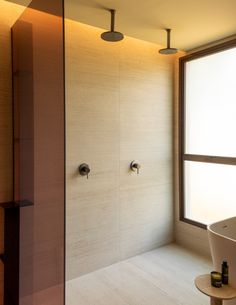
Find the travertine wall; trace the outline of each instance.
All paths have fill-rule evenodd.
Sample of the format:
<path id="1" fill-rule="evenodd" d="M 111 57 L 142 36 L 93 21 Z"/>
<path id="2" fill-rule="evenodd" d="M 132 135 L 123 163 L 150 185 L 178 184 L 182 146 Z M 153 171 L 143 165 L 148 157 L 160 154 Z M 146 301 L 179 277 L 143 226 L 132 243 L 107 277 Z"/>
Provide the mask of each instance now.
<path id="1" fill-rule="evenodd" d="M 73 278 L 126 258 L 171 242 L 173 238 L 173 162 L 172 127 L 173 99 L 173 77 L 174 57 L 158 55 L 158 46 L 150 43 L 127 37 L 120 43 L 109 43 L 100 39 L 101 29 L 66 20 L 66 111 L 67 115 L 66 130 L 67 205 L 66 209 L 67 267 L 67 279 Z M 91 166 L 91 174 L 88 180 L 78 174 L 78 166 L 85 162 Z M 139 160 L 142 165 L 139 176 L 129 170 L 130 162 L 135 159 Z"/>

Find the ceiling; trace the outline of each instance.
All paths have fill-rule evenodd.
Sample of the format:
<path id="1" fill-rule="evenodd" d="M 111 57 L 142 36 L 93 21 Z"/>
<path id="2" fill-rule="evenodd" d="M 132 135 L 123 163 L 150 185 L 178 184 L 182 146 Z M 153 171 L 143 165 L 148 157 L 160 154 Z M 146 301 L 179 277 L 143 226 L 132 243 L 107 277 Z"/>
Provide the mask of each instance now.
<path id="1" fill-rule="evenodd" d="M 182 50 L 189 50 L 214 41 L 236 34 L 236 0 L 65 0 L 65 10 L 66 18 L 72 19 L 84 23 L 106 29 L 110 28 L 110 17 L 109 12 L 105 10 L 113 8 L 117 10 L 116 21 L 116 30 L 120 31 L 129 36 L 148 41 L 163 45 L 166 45 L 166 33 L 163 29 L 168 28 L 172 28 L 172 46 Z"/>
<path id="2" fill-rule="evenodd" d="M 163 45 L 166 45 L 166 35 L 165 28 L 172 28 L 172 46 L 185 51 L 189 50 L 232 35 L 236 35 L 236 0 L 65 0 L 65 14 L 67 18 L 108 30 L 110 26 L 110 14 L 106 9 L 117 9 L 116 24 L 116 30 L 120 31 L 129 36 Z M 30 0 L 6 0 L 25 5 L 29 4 Z"/>
<path id="3" fill-rule="evenodd" d="M 5 0 L 3 1 L 12 2 L 16 4 L 21 5 L 25 7 L 29 5 L 32 1 L 33 0 Z"/>

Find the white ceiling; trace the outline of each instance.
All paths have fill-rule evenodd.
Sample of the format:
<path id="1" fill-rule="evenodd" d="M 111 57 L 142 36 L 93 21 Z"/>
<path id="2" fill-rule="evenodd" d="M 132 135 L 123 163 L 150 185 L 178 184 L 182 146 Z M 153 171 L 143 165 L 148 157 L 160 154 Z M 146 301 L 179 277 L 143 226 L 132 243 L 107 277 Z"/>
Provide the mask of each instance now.
<path id="1" fill-rule="evenodd" d="M 184 50 L 189 50 L 214 41 L 236 34 L 236 0 L 65 0 L 65 13 L 67 18 L 108 30 L 110 26 L 110 16 L 107 10 L 112 8 L 117 10 L 116 23 L 116 30 L 120 31 L 129 36 L 163 45 L 166 45 L 166 32 L 162 29 L 167 28 L 172 28 L 172 46 Z M 30 0 L 6 0 L 25 5 L 29 4 Z"/>
<path id="2" fill-rule="evenodd" d="M 172 28 L 172 46 L 184 50 L 189 50 L 202 45 L 236 34 L 236 0 L 65 0 L 65 10 L 66 18 L 72 19 L 84 23 L 106 29 L 110 28 L 110 17 L 109 12 L 105 10 L 113 8 L 117 10 L 116 23 L 116 30 L 120 31 L 129 36 L 163 45 L 166 45 L 166 34 L 163 28 Z"/>

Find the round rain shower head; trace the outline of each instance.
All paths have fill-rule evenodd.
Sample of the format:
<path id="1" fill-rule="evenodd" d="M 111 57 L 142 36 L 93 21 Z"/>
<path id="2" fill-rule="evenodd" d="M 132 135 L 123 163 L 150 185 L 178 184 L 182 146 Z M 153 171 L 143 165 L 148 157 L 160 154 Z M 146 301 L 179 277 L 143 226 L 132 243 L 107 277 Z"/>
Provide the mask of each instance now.
<path id="1" fill-rule="evenodd" d="M 116 11 L 113 9 L 110 10 L 111 16 L 111 27 L 110 31 L 105 32 L 101 34 L 101 38 L 106 41 L 111 42 L 116 42 L 120 41 L 124 39 L 124 35 L 121 33 L 114 30 L 115 28 L 115 15 Z"/>
<path id="2" fill-rule="evenodd" d="M 114 31 L 109 31 L 105 32 L 101 34 L 101 38 L 106 41 L 113 42 L 115 42 L 120 41 L 124 39 L 124 35 L 122 33 Z"/>
<path id="3" fill-rule="evenodd" d="M 167 48 L 160 49 L 159 52 L 160 54 L 167 55 L 176 54 L 178 51 L 179 50 L 175 48 L 171 48 L 170 45 L 170 39 L 171 29 L 166 29 L 167 35 Z"/>
<path id="4" fill-rule="evenodd" d="M 163 48 L 165 49 L 160 49 L 159 52 L 161 54 L 168 55 L 175 54 L 179 51 L 175 48 Z"/>

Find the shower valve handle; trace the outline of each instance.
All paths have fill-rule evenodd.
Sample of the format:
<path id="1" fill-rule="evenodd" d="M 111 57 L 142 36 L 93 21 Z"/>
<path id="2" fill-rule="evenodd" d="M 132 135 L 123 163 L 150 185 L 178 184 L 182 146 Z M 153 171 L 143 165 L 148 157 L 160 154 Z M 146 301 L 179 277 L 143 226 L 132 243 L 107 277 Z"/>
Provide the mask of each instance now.
<path id="1" fill-rule="evenodd" d="M 135 161 L 132 161 L 130 165 L 130 169 L 133 171 L 137 171 L 137 174 L 139 174 L 139 169 L 140 171 L 141 166 L 139 162 L 134 160 Z"/>
<path id="2" fill-rule="evenodd" d="M 88 164 L 84 163 L 79 166 L 79 171 L 80 175 L 85 176 L 87 176 L 87 180 L 89 176 L 89 174 L 91 170 Z"/>

